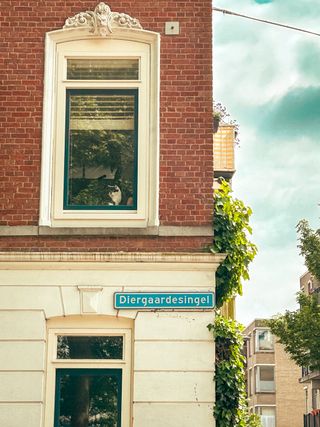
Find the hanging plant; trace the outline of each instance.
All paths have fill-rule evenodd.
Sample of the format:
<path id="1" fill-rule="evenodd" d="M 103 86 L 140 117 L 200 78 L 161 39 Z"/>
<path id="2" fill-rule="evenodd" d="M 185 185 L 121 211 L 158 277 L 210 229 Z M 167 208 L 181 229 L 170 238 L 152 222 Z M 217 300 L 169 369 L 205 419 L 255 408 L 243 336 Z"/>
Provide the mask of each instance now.
<path id="1" fill-rule="evenodd" d="M 221 118 L 221 114 L 218 112 L 214 112 L 213 117 L 213 133 L 216 133 L 218 130 Z"/>
<path id="2" fill-rule="evenodd" d="M 240 142 L 239 137 L 239 125 L 236 121 L 231 119 L 229 114 L 226 109 L 222 104 L 218 102 L 214 102 L 213 105 L 213 133 L 217 132 L 221 123 L 225 124 L 226 125 L 233 126 L 234 130 L 234 134 L 235 138 L 234 141 L 237 145 Z"/>

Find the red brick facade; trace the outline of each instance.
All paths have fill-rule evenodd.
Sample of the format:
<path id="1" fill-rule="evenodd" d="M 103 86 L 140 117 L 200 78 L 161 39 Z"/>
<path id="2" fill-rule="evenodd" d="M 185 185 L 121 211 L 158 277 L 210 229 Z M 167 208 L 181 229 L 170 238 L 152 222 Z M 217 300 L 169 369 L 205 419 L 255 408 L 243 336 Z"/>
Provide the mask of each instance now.
<path id="1" fill-rule="evenodd" d="M 96 251 L 96 252 L 103 251 L 113 252 L 116 251 L 145 252 L 149 251 L 154 252 L 191 252 L 196 251 L 206 246 L 210 243 L 210 239 L 203 237 L 192 238 L 188 237 L 164 237 L 160 238 L 156 237 L 128 237 L 124 238 L 118 237 L 93 237 L 89 236 L 83 237 L 79 236 L 74 238 L 62 236 L 60 237 L 44 237 L 40 238 L 34 237 L 11 237 L 3 238 L 3 242 L 0 241 L 2 250 L 41 251 Z"/>
<path id="2" fill-rule="evenodd" d="M 191 226 L 211 225 L 212 214 L 212 69 L 211 0 L 184 1 L 174 0 L 170 1 L 132 0 L 123 1 L 111 0 L 107 2 L 113 10 L 127 13 L 139 19 L 144 29 L 161 33 L 160 127 L 160 225 Z M 3 0 L 1 6 L 0 26 L 1 30 L 1 52 L 0 133 L 1 143 L 0 166 L 0 226 L 38 226 L 39 217 L 42 113 L 44 54 L 44 37 L 46 32 L 62 28 L 66 18 L 82 11 L 94 9 L 98 2 L 94 0 L 61 1 Z M 93 250 L 112 251 L 116 250 L 189 251 L 198 250 L 210 242 L 210 237 L 139 237 L 126 238 L 114 237 L 4 237 L 0 238 L 0 250 Z M 168 36 L 164 34 L 165 21 L 180 21 L 180 36 Z"/>

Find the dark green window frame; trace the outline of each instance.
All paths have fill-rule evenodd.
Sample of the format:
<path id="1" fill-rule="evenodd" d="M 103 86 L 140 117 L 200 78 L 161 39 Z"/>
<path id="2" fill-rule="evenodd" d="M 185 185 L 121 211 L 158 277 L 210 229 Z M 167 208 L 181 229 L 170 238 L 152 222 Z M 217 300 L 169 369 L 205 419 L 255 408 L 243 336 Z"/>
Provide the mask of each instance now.
<path id="1" fill-rule="evenodd" d="M 121 427 L 121 421 L 122 399 L 122 369 L 106 369 L 94 368 L 90 369 L 86 368 L 60 368 L 56 370 L 56 378 L 55 399 L 54 422 L 54 427 L 61 427 L 59 420 L 60 412 L 61 385 L 61 377 L 67 375 L 77 377 L 82 376 L 80 375 L 100 376 L 104 374 L 115 378 L 117 382 L 118 389 L 117 410 L 117 422 L 116 427 Z"/>
<path id="2" fill-rule="evenodd" d="M 63 206 L 65 210 L 77 210 L 81 211 L 92 210 L 115 211 L 128 211 L 137 210 L 138 186 L 138 89 L 66 89 L 66 118 L 65 127 L 66 131 L 65 135 L 65 151 L 64 174 Z M 98 205 L 71 204 L 69 200 L 70 188 L 69 189 L 70 177 L 69 169 L 70 159 L 70 99 L 72 95 L 89 95 L 93 96 L 98 95 L 128 95 L 134 97 L 134 138 L 133 148 L 134 152 L 133 161 L 133 170 L 132 195 L 132 204 L 128 205 Z"/>

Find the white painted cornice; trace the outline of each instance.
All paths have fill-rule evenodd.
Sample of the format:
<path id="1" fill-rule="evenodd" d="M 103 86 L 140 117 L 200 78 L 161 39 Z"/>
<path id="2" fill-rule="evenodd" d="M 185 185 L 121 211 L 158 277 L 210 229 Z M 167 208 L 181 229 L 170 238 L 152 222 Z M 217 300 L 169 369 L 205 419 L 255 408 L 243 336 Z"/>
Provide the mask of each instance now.
<path id="1" fill-rule="evenodd" d="M 210 270 L 215 271 L 220 264 L 225 258 L 224 254 L 199 253 L 155 252 L 85 252 L 0 252 L 0 269 L 25 268 L 31 268 L 52 269 L 57 268 L 59 264 L 63 267 L 67 265 L 72 269 L 79 268 L 79 263 L 85 265 L 90 269 L 94 267 L 98 269 L 118 269 L 120 264 L 124 265 L 128 268 L 135 270 L 143 269 L 160 270 L 164 269 L 203 270 Z"/>

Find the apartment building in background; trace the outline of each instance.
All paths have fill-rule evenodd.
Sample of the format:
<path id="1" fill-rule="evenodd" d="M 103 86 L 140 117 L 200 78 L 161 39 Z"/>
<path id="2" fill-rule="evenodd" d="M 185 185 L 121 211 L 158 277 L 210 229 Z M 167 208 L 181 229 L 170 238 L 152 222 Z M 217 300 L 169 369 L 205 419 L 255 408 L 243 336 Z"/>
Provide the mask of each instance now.
<path id="1" fill-rule="evenodd" d="M 213 321 L 215 273 L 224 256 L 211 254 L 207 249 L 212 242 L 213 197 L 212 6 L 211 0 L 111 0 L 107 3 L 90 0 L 4 0 L 1 12 L 1 68 L 0 167 L 1 180 L 0 211 L 0 426 L 16 427 L 92 427 L 98 425 L 118 427 L 214 427 L 214 340 L 206 326 Z"/>
<path id="2" fill-rule="evenodd" d="M 306 427 L 316 426 L 320 425 L 320 371 L 313 371 L 308 367 L 303 367 L 301 374 L 301 383 L 303 384 L 305 392 L 305 407 L 306 405 L 304 425 Z M 300 291 L 304 292 L 307 295 L 313 295 L 317 297 L 319 304 L 320 302 L 320 282 L 309 272 L 307 272 L 300 277 Z"/>
<path id="3" fill-rule="evenodd" d="M 247 362 L 246 368 L 248 400 L 250 412 L 260 414 L 263 427 L 301 427 L 305 408 L 305 392 L 303 386 L 299 381 L 301 373 L 300 369 L 289 357 L 285 352 L 282 345 L 276 342 L 276 338 L 273 336 L 264 319 L 257 319 L 247 326 L 244 332 L 246 338 L 245 351 Z"/>

